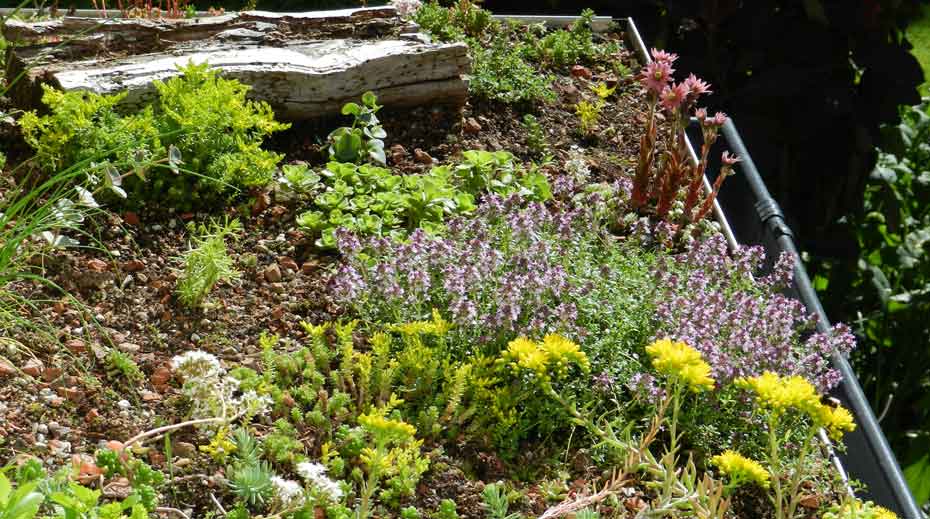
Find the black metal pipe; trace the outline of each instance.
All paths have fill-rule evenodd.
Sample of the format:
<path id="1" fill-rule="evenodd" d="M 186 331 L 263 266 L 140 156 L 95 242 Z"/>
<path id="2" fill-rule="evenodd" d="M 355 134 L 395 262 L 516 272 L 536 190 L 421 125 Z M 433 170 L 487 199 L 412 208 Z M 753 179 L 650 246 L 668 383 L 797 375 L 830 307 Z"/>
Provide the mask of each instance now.
<path id="1" fill-rule="evenodd" d="M 842 376 L 842 383 L 834 390 L 835 394 L 855 415 L 858 428 L 845 436 L 847 451 L 839 454 L 843 464 L 852 476 L 868 484 L 865 497 L 890 509 L 905 519 L 922 519 L 923 515 L 914 501 L 897 461 L 886 440 L 871 408 L 846 357 L 835 352 L 831 359 L 833 366 Z M 737 165 L 740 175 L 755 201 L 754 205 L 759 224 L 768 239 L 763 241 L 774 243 L 779 252 L 787 252 L 795 258 L 794 285 L 797 297 L 816 318 L 818 332 L 830 333 L 830 324 L 797 250 L 792 233 L 777 202 L 770 195 L 732 120 L 728 119 L 721 132 L 729 147 L 742 160 Z"/>

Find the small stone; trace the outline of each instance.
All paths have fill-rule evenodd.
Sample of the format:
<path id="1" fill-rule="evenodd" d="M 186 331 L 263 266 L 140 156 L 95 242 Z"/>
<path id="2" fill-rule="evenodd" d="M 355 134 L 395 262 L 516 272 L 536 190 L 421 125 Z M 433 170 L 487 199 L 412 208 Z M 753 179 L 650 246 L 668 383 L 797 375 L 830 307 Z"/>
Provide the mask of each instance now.
<path id="1" fill-rule="evenodd" d="M 63 372 L 61 368 L 50 367 L 45 369 L 42 373 L 42 377 L 45 382 L 51 382 L 55 380 L 61 376 Z"/>
<path id="2" fill-rule="evenodd" d="M 192 459 L 187 457 L 183 457 L 175 461 L 173 465 L 178 468 L 183 468 L 193 463 Z"/>
<path id="3" fill-rule="evenodd" d="M 800 506 L 810 509 L 819 509 L 821 505 L 821 501 L 819 496 L 815 494 L 811 494 L 802 497 L 799 502 Z"/>
<path id="4" fill-rule="evenodd" d="M 136 344 L 127 342 L 123 342 L 118 344 L 117 348 L 125 353 L 132 354 L 138 353 L 142 347 Z"/>
<path id="5" fill-rule="evenodd" d="M 36 359 L 30 359 L 24 364 L 22 368 L 22 372 L 29 376 L 36 377 L 40 375 L 44 369 L 44 364 L 40 360 Z"/>
<path id="6" fill-rule="evenodd" d="M 36 428 L 36 432 L 40 434 L 48 434 L 50 430 L 50 428 L 47 424 L 39 423 Z"/>
<path id="7" fill-rule="evenodd" d="M 92 408 L 85 416 L 85 422 L 92 423 L 100 418 L 100 413 L 96 408 Z"/>
<path id="8" fill-rule="evenodd" d="M 592 73 L 590 69 L 581 65 L 574 65 L 571 70 L 571 75 L 575 77 L 586 79 L 591 79 Z"/>
<path id="9" fill-rule="evenodd" d="M 131 408 L 131 403 L 127 400 L 124 399 L 117 402 L 117 406 L 121 409 L 123 410 L 127 410 Z"/>
<path id="10" fill-rule="evenodd" d="M 297 263 L 292 258 L 288 257 L 283 257 L 279 259 L 279 265 L 283 268 L 290 271 L 295 272 L 299 270 Z"/>
<path id="11" fill-rule="evenodd" d="M 128 225 L 135 226 L 139 225 L 139 218 L 136 212 L 127 212 L 123 213 L 123 218 L 124 222 Z"/>
<path id="12" fill-rule="evenodd" d="M 463 128 L 465 133 L 474 134 L 479 133 L 482 129 L 481 125 L 474 117 L 469 117 L 464 121 Z"/>
<path id="13" fill-rule="evenodd" d="M 145 264 L 141 260 L 135 259 L 136 260 L 131 260 L 124 263 L 122 267 L 124 271 L 129 272 L 137 272 L 142 270 L 145 268 Z"/>
<path id="14" fill-rule="evenodd" d="M 87 347 L 83 340 L 79 339 L 72 339 L 65 342 L 65 347 L 72 353 L 78 354 L 87 351 Z"/>
<path id="15" fill-rule="evenodd" d="M 103 496 L 109 498 L 109 499 L 120 500 L 126 499 L 132 492 L 132 486 L 127 478 L 117 478 L 106 485 L 102 490 Z"/>
<path id="16" fill-rule="evenodd" d="M 263 274 L 265 280 L 271 283 L 276 283 L 282 281 L 282 274 L 278 265 L 273 263 L 264 269 Z"/>
<path id="17" fill-rule="evenodd" d="M 196 453 L 196 446 L 187 442 L 180 441 L 172 443 L 172 453 L 177 456 L 186 457 L 193 457 Z"/>
<path id="18" fill-rule="evenodd" d="M 565 96 L 568 103 L 575 104 L 580 98 L 580 93 L 578 89 L 573 85 L 567 85 L 562 88 L 562 91 Z"/>
<path id="19" fill-rule="evenodd" d="M 162 396 L 157 393 L 151 391 L 143 390 L 141 393 L 141 397 L 143 401 L 148 402 L 153 402 L 161 400 Z"/>
<path id="20" fill-rule="evenodd" d="M 407 155 L 407 151 L 402 145 L 398 144 L 393 144 L 390 149 L 392 161 L 394 164 L 401 162 L 405 159 Z"/>
<path id="21" fill-rule="evenodd" d="M 70 442 L 61 440 L 53 439 L 48 442 L 48 446 L 51 454 L 62 457 L 70 455 L 72 446 Z"/>
<path id="22" fill-rule="evenodd" d="M 107 269 L 107 264 L 105 261 L 95 258 L 94 259 L 88 260 L 85 266 L 91 271 L 99 273 L 105 272 Z"/>
<path id="23" fill-rule="evenodd" d="M 150 381 L 155 389 L 163 393 L 167 389 L 168 383 L 172 377 L 172 373 L 171 368 L 167 365 L 162 365 L 155 370 L 150 378 Z"/>
<path id="24" fill-rule="evenodd" d="M 301 265 L 301 273 L 307 275 L 313 273 L 319 266 L 318 261 L 308 260 Z"/>
<path id="25" fill-rule="evenodd" d="M 417 147 L 414 151 L 414 155 L 416 162 L 423 164 L 432 164 L 434 160 L 429 154 Z"/>
<path id="26" fill-rule="evenodd" d="M 5 360 L 0 359 L 0 376 L 12 376 L 18 373 L 16 368 L 11 364 Z"/>

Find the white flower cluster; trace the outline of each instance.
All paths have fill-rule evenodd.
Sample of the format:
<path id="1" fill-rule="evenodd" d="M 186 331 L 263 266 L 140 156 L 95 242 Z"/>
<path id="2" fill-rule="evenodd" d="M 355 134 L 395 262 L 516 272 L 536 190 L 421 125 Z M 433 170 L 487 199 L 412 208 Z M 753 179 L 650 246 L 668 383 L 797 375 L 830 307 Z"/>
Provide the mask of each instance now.
<path id="1" fill-rule="evenodd" d="M 253 391 L 248 391 L 237 396 L 239 381 L 227 375 L 226 371 L 214 355 L 201 351 L 189 351 L 172 359 L 171 364 L 174 371 L 183 381 L 183 391 L 192 403 L 192 419 L 209 418 L 223 418 L 231 420 L 241 416 L 258 414 L 267 408 L 272 402 L 268 396 L 261 396 Z"/>
<path id="2" fill-rule="evenodd" d="M 322 492 L 330 496 L 333 501 L 338 502 L 342 496 L 342 491 L 338 483 L 326 476 L 326 467 L 319 463 L 305 462 L 297 463 L 297 471 L 305 480 L 313 485 Z"/>
<path id="3" fill-rule="evenodd" d="M 398 15 L 404 18 L 407 18 L 411 16 L 421 7 L 422 3 L 420 0 L 392 0 L 391 3 L 397 11 Z"/>
<path id="4" fill-rule="evenodd" d="M 304 501 L 303 488 L 298 482 L 286 479 L 276 476 L 271 476 L 271 481 L 275 496 L 282 506 L 285 508 L 302 505 Z"/>
<path id="5" fill-rule="evenodd" d="M 565 170 L 569 173 L 576 184 L 583 185 L 587 183 L 590 173 L 590 169 L 587 160 L 585 160 L 584 149 L 580 148 L 576 146 L 572 146 L 570 150 L 570 159 L 565 164 Z"/>

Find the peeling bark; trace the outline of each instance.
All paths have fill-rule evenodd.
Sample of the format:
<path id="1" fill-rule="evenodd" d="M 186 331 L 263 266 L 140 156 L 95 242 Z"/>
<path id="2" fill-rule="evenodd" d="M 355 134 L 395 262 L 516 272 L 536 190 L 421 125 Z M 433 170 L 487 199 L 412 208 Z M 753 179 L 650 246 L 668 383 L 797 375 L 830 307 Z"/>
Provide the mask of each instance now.
<path id="1" fill-rule="evenodd" d="M 15 103 L 24 108 L 39 107 L 42 83 L 66 90 L 83 90 L 104 94 L 127 91 L 124 103 L 131 106 L 146 102 L 154 93 L 153 83 L 179 74 L 178 67 L 190 62 L 205 63 L 252 87 L 250 97 L 269 102 L 281 118 L 292 120 L 312 119 L 337 113 L 343 104 L 372 89 L 382 102 L 394 106 L 412 106 L 435 103 L 463 106 L 467 95 L 467 83 L 464 78 L 471 68 L 465 44 L 432 44 L 396 15 L 393 7 L 372 8 L 287 14 L 252 11 L 194 20 L 156 20 L 69 18 L 38 23 L 8 22 L 3 28 L 4 36 L 20 43 L 10 51 L 11 76 L 26 69 L 25 77 L 9 92 Z"/>

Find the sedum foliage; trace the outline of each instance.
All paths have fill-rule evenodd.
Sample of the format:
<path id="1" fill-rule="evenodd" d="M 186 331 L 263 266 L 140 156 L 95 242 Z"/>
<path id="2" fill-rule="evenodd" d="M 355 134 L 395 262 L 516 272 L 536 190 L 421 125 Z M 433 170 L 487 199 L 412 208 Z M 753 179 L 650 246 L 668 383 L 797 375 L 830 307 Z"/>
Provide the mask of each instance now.
<path id="1" fill-rule="evenodd" d="M 155 84 L 157 100 L 133 114 L 122 114 L 117 107 L 125 98 L 125 94 L 104 95 L 82 92 L 60 92 L 46 86 L 43 102 L 48 108 L 49 114 L 27 113 L 21 120 L 25 140 L 35 149 L 38 162 L 46 172 L 54 172 L 76 163 L 87 162 L 88 181 L 94 184 L 94 171 L 104 164 L 119 173 L 136 169 L 142 164 L 157 163 L 152 171 L 128 178 L 126 189 L 135 199 L 167 199 L 183 209 L 205 203 L 217 197 L 269 183 L 282 156 L 261 148 L 264 138 L 289 126 L 275 121 L 273 112 L 267 104 L 246 99 L 249 87 L 236 81 L 222 78 L 206 64 L 196 65 L 192 63 L 180 69 L 181 75 Z M 184 174 L 179 174 L 176 164 L 183 164 Z"/>

